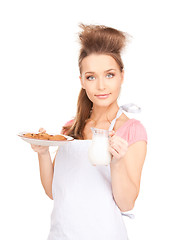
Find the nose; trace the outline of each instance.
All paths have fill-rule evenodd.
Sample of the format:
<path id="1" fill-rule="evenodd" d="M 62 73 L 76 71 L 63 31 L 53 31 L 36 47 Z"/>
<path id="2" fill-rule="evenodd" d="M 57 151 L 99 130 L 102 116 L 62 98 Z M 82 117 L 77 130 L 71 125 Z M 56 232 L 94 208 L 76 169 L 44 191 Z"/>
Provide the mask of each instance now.
<path id="1" fill-rule="evenodd" d="M 104 90 L 105 89 L 105 85 L 104 80 L 103 78 L 98 78 L 97 81 L 97 89 L 100 90 Z"/>

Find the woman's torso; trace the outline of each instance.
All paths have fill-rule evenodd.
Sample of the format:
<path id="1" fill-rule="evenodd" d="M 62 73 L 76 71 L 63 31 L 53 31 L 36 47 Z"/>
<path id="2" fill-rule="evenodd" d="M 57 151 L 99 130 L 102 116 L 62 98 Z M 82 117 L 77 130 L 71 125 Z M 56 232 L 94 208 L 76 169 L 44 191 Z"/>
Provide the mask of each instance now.
<path id="1" fill-rule="evenodd" d="M 90 125 L 86 125 L 85 136 L 88 140 L 75 140 L 64 145 L 59 148 L 55 161 L 54 174 L 52 187 L 53 191 L 54 206 L 51 218 L 51 228 L 48 240 L 101 240 L 105 239 L 110 240 L 127 240 L 127 234 L 120 210 L 116 204 L 112 192 L 110 166 L 92 166 L 88 158 L 88 150 L 92 141 L 89 132 Z M 113 128 L 119 136 L 125 139 L 128 143 L 130 145 L 138 141 L 147 141 L 147 135 L 144 127 L 138 120 L 132 119 L 128 119 L 125 114 L 121 114 L 117 121 L 112 121 L 109 130 Z M 102 127 L 108 129 L 108 123 Z"/>
<path id="2" fill-rule="evenodd" d="M 110 166 L 92 166 L 88 158 L 88 149 L 91 143 L 91 140 L 75 140 L 60 147 L 56 156 L 52 189 L 53 189 L 54 206 L 51 219 L 51 231 L 48 240 L 95 240 L 101 240 L 105 239 L 110 240 L 126 240 L 127 236 L 126 229 L 122 218 L 121 213 L 114 200 L 112 193 L 110 170 Z"/>
<path id="3" fill-rule="evenodd" d="M 114 200 L 111 183 L 110 166 L 92 166 L 88 158 L 88 151 L 91 141 L 92 136 L 88 133 L 92 124 L 87 123 L 84 132 L 85 136 L 85 140 L 75 140 L 60 147 L 56 156 L 53 181 L 53 192 L 54 206 L 51 218 L 51 229 L 48 240 L 95 240 L 101 240 L 105 239 L 110 240 L 127 240 L 127 234 L 120 210 L 119 209 Z M 115 131 L 125 123 L 128 119 L 123 113 L 120 118 L 116 122 L 114 128 Z M 97 125 L 96 127 L 98 127 L 107 129 L 111 125 L 106 122 L 102 126 Z"/>

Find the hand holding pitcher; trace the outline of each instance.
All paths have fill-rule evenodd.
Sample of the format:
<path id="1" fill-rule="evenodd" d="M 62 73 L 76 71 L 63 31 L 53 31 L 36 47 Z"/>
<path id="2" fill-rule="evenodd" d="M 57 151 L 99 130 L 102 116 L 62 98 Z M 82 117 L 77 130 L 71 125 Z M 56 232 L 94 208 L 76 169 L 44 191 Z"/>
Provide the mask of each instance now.
<path id="1" fill-rule="evenodd" d="M 116 135 L 114 131 L 110 131 L 109 134 L 110 138 L 109 136 L 109 150 L 112 155 L 112 161 L 114 161 L 114 162 L 119 160 L 125 156 L 127 152 L 128 148 L 128 142 L 119 136 Z"/>

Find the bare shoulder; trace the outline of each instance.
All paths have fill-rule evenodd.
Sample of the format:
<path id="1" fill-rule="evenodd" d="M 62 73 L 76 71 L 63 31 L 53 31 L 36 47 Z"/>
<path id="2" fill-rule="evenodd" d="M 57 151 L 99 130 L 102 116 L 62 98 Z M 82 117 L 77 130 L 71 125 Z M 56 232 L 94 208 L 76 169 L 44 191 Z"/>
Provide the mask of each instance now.
<path id="1" fill-rule="evenodd" d="M 129 119 L 123 112 L 121 115 L 117 120 L 114 127 L 114 131 L 116 131 L 121 127 L 125 124 L 124 123 L 128 121 Z"/>
<path id="2" fill-rule="evenodd" d="M 129 120 L 129 119 L 123 112 L 122 115 L 120 117 L 120 121 L 124 122 L 123 123 Z"/>

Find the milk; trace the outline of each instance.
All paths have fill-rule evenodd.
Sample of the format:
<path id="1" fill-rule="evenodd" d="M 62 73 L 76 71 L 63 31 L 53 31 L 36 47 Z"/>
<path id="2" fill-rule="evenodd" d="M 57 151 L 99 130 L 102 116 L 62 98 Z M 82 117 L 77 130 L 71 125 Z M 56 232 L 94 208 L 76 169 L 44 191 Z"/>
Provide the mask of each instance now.
<path id="1" fill-rule="evenodd" d="M 91 128 L 93 133 L 92 142 L 91 146 L 89 148 L 88 154 L 91 164 L 96 165 L 107 165 L 110 163 L 111 159 L 111 154 L 109 151 L 109 131 L 101 129 Z"/>

